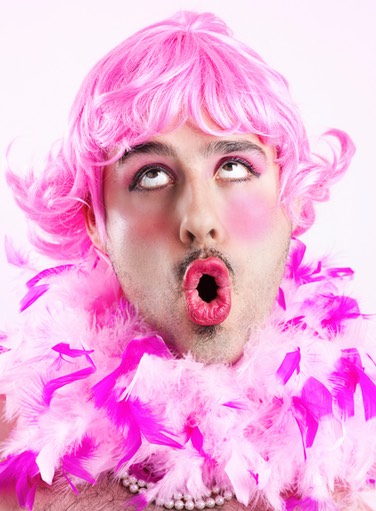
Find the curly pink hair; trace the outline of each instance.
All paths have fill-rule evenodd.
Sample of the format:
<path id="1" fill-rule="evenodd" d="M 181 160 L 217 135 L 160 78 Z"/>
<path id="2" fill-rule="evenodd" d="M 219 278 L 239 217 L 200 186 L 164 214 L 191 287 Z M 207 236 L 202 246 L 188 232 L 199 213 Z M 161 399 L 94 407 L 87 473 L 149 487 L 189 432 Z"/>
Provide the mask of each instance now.
<path id="1" fill-rule="evenodd" d="M 350 137 L 337 129 L 324 134 L 330 137 L 331 157 L 320 157 L 311 152 L 302 120 L 290 96 L 286 80 L 262 60 L 258 54 L 233 38 L 227 26 L 213 14 L 205 13 L 181 12 L 173 17 L 145 28 L 123 42 L 97 63 L 82 84 L 71 111 L 66 135 L 49 153 L 42 174 L 37 176 L 32 170 L 23 178 L 8 170 L 8 181 L 20 206 L 39 228 L 34 233 L 33 242 L 38 249 L 49 256 L 73 260 L 81 257 L 83 249 L 89 242 L 82 210 L 84 203 L 93 208 L 101 237 L 105 238 L 105 215 L 102 197 L 102 172 L 105 165 L 119 158 L 124 151 L 161 133 L 175 128 L 189 120 L 206 133 L 217 135 L 238 132 L 257 134 L 263 142 L 276 146 L 281 176 L 281 203 L 296 226 L 295 233 L 302 233 L 314 222 L 314 202 L 328 199 L 330 185 L 340 177 L 349 165 L 354 149 Z M 331 143 L 334 138 L 340 145 Z M 295 206 L 299 197 L 299 209 Z"/>

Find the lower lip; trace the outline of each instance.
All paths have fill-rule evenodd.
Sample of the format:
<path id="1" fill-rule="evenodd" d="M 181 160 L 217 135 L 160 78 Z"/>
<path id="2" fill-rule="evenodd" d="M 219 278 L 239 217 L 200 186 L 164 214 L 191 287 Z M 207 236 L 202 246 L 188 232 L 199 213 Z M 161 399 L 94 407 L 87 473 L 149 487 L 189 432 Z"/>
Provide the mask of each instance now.
<path id="1" fill-rule="evenodd" d="M 227 268 L 221 260 L 215 257 L 211 257 L 206 259 L 193 261 L 188 268 L 184 278 L 184 289 L 186 300 L 187 312 L 191 321 L 199 325 L 206 326 L 216 325 L 225 321 L 229 314 L 231 309 L 231 291 L 229 275 Z M 216 297 L 208 303 L 201 299 L 197 290 L 200 279 L 205 274 L 212 276 L 215 280 L 218 287 Z"/>

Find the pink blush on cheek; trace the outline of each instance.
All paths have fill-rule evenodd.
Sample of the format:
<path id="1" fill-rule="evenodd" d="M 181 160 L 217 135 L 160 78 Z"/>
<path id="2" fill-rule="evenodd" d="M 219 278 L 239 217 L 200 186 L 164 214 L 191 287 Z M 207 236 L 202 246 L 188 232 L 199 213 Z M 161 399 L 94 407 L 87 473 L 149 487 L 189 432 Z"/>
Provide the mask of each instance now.
<path id="1" fill-rule="evenodd" d="M 276 210 L 276 203 L 269 197 L 252 196 L 252 194 L 241 194 L 233 199 L 226 207 L 223 222 L 227 229 L 227 232 L 232 236 L 234 235 L 241 239 L 247 239 L 260 240 L 267 236 L 271 229 L 275 218 Z"/>

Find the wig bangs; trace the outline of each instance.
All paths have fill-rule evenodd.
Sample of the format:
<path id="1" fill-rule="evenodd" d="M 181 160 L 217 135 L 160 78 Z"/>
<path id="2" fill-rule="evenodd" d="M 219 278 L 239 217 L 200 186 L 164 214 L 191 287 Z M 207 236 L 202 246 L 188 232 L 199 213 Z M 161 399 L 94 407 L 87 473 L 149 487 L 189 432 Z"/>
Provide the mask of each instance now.
<path id="1" fill-rule="evenodd" d="M 256 54 L 232 46 L 208 34 L 179 31 L 174 34 L 169 33 L 163 41 L 148 47 L 144 57 L 140 58 L 141 48 L 137 48 L 137 56 L 130 51 L 119 60 L 119 51 L 102 62 L 101 72 L 93 71 L 97 76 L 93 98 L 86 98 L 82 116 L 86 120 L 82 134 L 88 138 L 81 146 L 89 148 L 92 143 L 105 150 L 107 156 L 116 153 L 120 155 L 123 151 L 163 133 L 173 130 L 188 121 L 206 133 L 216 135 L 239 132 L 259 135 L 265 141 L 281 141 L 286 118 L 292 119 L 291 112 L 278 111 L 275 103 L 283 103 L 277 99 L 287 84 L 282 80 L 271 87 L 272 78 L 264 76 L 268 68 Z M 90 155 L 96 154 L 94 148 L 90 148 Z"/>

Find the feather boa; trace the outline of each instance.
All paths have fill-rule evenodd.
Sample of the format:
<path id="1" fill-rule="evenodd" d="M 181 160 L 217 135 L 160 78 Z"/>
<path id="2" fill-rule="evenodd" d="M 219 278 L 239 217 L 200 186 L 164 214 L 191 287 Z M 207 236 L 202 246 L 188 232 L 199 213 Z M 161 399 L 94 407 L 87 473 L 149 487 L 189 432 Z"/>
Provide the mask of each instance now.
<path id="1" fill-rule="evenodd" d="M 217 364 L 206 366 L 189 358 L 174 359 L 161 338 L 149 331 L 122 297 L 117 283 L 101 261 L 48 268 L 28 281 L 26 293 L 20 304 L 19 328 L 0 335 L 0 392 L 7 395 L 7 420 L 16 420 L 16 426 L 3 448 L 4 461 L 0 465 L 0 485 L 14 484 L 21 507 L 32 509 L 36 489 L 41 480 L 51 485 L 64 480 L 76 492 L 76 485 L 85 482 L 93 485 L 101 473 L 108 470 L 120 477 L 128 470 L 156 482 L 137 504 L 144 505 L 151 501 L 162 502 L 178 491 L 199 497 L 214 485 L 233 490 L 238 501 L 244 504 L 259 502 L 276 510 L 336 510 L 333 495 L 338 487 L 345 489 L 350 497 L 375 485 L 374 468 L 376 441 L 376 349 L 371 335 L 367 333 L 368 319 L 360 313 L 357 302 L 342 292 L 343 283 L 353 274 L 349 268 L 330 268 L 323 262 L 308 264 L 304 262 L 304 244 L 295 240 L 272 315 L 263 329 L 256 333 L 240 361 L 232 366 Z M 9 261 L 17 265 L 17 257 L 13 251 Z"/>

